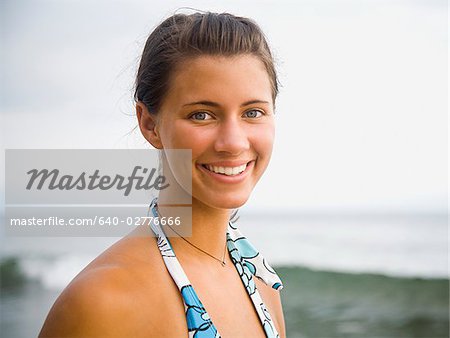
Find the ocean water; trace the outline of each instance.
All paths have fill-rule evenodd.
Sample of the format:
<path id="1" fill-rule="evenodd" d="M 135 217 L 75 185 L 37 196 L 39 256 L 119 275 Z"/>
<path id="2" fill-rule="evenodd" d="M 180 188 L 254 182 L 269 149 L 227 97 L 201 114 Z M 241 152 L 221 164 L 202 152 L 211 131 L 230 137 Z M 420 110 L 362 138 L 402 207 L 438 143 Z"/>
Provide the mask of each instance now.
<path id="1" fill-rule="evenodd" d="M 447 215 L 374 215 L 370 216 L 342 215 L 320 216 L 314 215 L 257 216 L 242 214 L 238 223 L 242 231 L 265 256 L 279 274 L 285 286 L 281 293 L 288 337 L 421 337 L 428 338 L 449 336 L 449 319 L 448 238 Z M 0 331 L 2 337 L 36 337 L 51 306 L 61 291 L 80 270 L 105 248 L 118 239 L 112 238 L 2 238 L 1 255 Z"/>
<path id="2" fill-rule="evenodd" d="M 449 284 L 448 279 L 436 279 L 430 280 L 418 278 L 400 278 L 369 274 L 354 274 L 318 271 L 296 267 L 281 267 L 277 269 L 286 286 L 281 295 L 283 304 L 288 338 L 325 337 L 422 337 L 426 338 L 443 337 L 449 337 Z"/>

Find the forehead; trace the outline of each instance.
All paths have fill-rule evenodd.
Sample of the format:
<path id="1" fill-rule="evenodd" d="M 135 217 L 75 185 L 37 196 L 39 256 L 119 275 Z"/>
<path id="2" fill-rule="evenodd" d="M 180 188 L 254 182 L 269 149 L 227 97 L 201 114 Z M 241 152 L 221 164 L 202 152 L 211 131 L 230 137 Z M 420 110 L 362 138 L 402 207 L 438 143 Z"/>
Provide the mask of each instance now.
<path id="1" fill-rule="evenodd" d="M 223 105 L 239 104 L 248 100 L 259 99 L 271 102 L 272 98 L 271 84 L 269 76 L 263 63 L 260 59 L 252 55 L 241 55 L 232 57 L 214 56 L 202 56 L 187 60 L 178 65 L 177 69 L 173 75 L 165 101 L 168 105 L 177 105 L 199 100 L 208 100 L 215 101 Z"/>

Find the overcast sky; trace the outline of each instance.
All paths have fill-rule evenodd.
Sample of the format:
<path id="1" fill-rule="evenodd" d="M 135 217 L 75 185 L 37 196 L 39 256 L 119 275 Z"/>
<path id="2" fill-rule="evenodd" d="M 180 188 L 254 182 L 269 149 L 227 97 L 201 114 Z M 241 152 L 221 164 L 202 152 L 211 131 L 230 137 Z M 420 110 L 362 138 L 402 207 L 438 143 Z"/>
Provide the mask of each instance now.
<path id="1" fill-rule="evenodd" d="M 12 1 L 2 0 L 0 4 L 1 26 L 1 117 L 2 149 L 7 148 L 142 148 L 148 146 L 137 132 L 129 133 L 136 124 L 132 99 L 132 86 L 139 56 L 149 32 L 163 19 L 182 6 L 214 11 L 225 11 L 254 18 L 266 33 L 275 53 L 282 86 L 277 105 L 277 134 L 272 162 L 248 204 L 248 209 L 343 210 L 422 211 L 445 212 L 447 207 L 447 57 L 448 53 L 447 2 L 442 0 L 386 1 L 213 1 Z"/>

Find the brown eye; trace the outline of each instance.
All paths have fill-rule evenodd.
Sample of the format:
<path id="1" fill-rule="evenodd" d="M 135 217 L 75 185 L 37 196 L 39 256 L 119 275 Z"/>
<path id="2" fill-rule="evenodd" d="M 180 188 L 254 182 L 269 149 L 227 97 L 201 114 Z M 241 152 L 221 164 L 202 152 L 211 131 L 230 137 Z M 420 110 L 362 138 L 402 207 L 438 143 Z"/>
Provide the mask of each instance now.
<path id="1" fill-rule="evenodd" d="M 251 118 L 257 118 L 261 116 L 262 116 L 263 113 L 259 110 L 252 109 L 254 110 L 250 110 L 244 113 L 245 116 Z"/>

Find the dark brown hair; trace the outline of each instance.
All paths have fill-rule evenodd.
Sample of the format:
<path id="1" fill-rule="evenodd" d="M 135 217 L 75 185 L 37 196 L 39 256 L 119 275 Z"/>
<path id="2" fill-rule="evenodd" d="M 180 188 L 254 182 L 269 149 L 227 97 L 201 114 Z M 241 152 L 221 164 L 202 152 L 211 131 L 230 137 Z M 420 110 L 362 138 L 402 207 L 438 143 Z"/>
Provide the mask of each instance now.
<path id="1" fill-rule="evenodd" d="M 208 13 L 176 14 L 166 19 L 151 33 L 146 42 L 137 74 L 134 99 L 143 103 L 152 114 L 157 114 L 170 84 L 171 76 L 182 62 L 190 58 L 203 55 L 220 56 L 234 56 L 244 54 L 254 55 L 262 61 L 268 73 L 272 88 L 272 98 L 274 104 L 278 91 L 278 81 L 272 55 L 264 34 L 256 23 L 248 18 L 238 17 L 228 13 Z"/>

